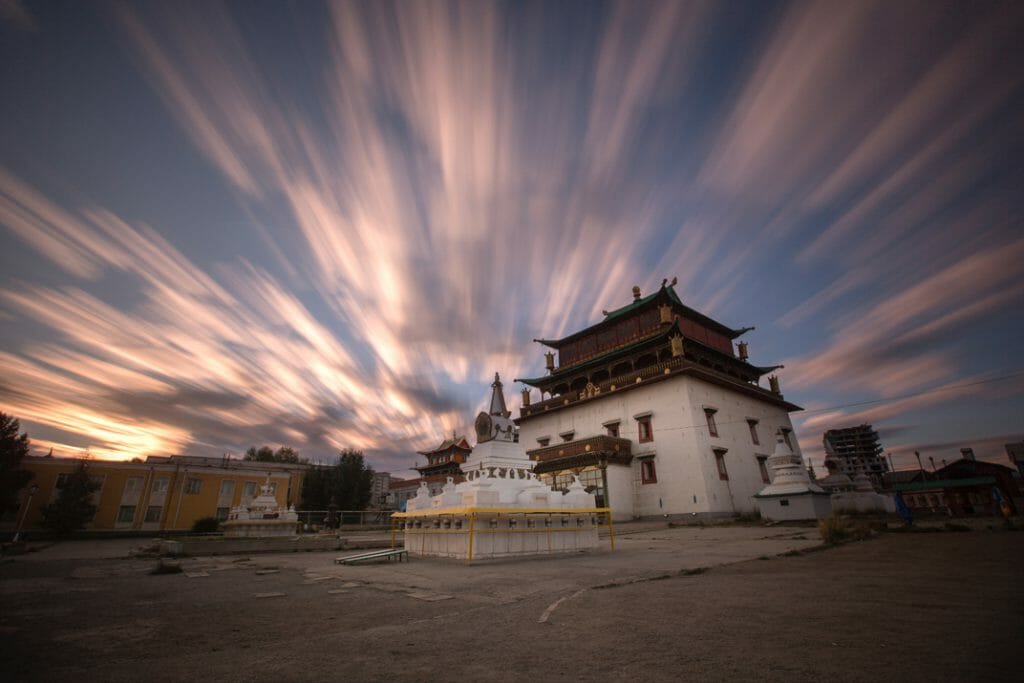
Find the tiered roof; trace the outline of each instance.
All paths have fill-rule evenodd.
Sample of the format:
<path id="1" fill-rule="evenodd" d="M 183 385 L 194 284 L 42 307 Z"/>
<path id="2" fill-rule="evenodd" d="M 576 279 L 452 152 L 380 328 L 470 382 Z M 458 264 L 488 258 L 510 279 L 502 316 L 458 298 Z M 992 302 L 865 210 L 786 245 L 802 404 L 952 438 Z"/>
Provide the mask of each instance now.
<path id="1" fill-rule="evenodd" d="M 731 328 L 683 304 L 671 284 L 665 281 L 655 293 L 643 298 L 634 287 L 634 302 L 606 313 L 603 321 L 560 339 L 535 339 L 540 343 L 557 350 L 559 363 L 548 375 L 515 380 L 560 398 L 557 402 L 537 409 L 552 409 L 614 390 L 624 390 L 639 380 L 659 380 L 674 374 L 692 374 L 780 404 L 788 410 L 799 410 L 798 406 L 783 401 L 780 394 L 757 387 L 759 378 L 782 366 L 763 367 L 751 364 L 734 353 L 732 341 L 754 328 Z M 537 412 L 534 408 L 523 407 L 522 417 Z"/>
<path id="2" fill-rule="evenodd" d="M 446 439 L 433 449 L 417 452 L 427 458 L 427 464 L 415 467 L 424 479 L 431 476 L 454 475 L 462 474 L 460 465 L 464 463 L 472 450 L 465 436 L 453 433 L 451 438 Z"/>
<path id="3" fill-rule="evenodd" d="M 716 321 L 683 304 L 671 284 L 663 284 L 657 292 L 646 297 L 637 297 L 631 304 L 606 313 L 603 321 L 558 340 L 540 339 L 533 340 L 559 351 L 559 367 L 549 375 L 535 378 L 523 378 L 515 380 L 541 389 L 557 383 L 557 379 L 580 369 L 633 353 L 643 346 L 662 343 L 672 336 L 681 335 L 687 343 L 697 345 L 714 354 L 718 360 L 742 364 L 745 375 L 757 378 L 777 368 L 754 366 L 736 357 L 732 348 L 732 340 L 755 328 L 734 329 Z M 669 307 L 671 323 L 662 323 L 661 310 L 665 306 Z"/>

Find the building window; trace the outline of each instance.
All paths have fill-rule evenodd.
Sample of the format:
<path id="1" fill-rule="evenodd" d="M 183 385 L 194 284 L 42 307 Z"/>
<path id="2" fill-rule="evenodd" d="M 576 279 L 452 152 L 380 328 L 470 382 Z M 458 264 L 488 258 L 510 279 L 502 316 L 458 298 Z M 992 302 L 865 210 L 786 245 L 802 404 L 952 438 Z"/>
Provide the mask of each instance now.
<path id="1" fill-rule="evenodd" d="M 235 484 L 234 480 L 222 480 L 220 486 L 220 497 L 228 498 L 232 497 L 234 492 Z"/>
<path id="2" fill-rule="evenodd" d="M 755 446 L 760 444 L 757 428 L 758 421 L 753 419 L 748 419 L 747 421 L 749 429 L 752 442 Z"/>
<path id="3" fill-rule="evenodd" d="M 781 431 L 783 438 L 784 442 L 789 450 L 794 451 L 793 446 L 791 441 L 790 434 L 792 430 L 783 427 L 780 431 Z"/>
<path id="4" fill-rule="evenodd" d="M 789 500 L 785 499 L 781 499 L 779 502 L 780 506 L 789 506 Z"/>
<path id="5" fill-rule="evenodd" d="M 219 521 L 224 521 L 228 519 L 229 513 L 229 507 L 219 507 L 216 509 L 215 518 Z"/>
<path id="6" fill-rule="evenodd" d="M 604 424 L 608 436 L 618 438 L 619 436 L 619 421 L 615 421 L 613 422 L 609 422 Z"/>
<path id="7" fill-rule="evenodd" d="M 546 447 L 549 445 L 550 441 L 550 437 L 541 437 L 536 439 L 540 447 Z"/>
<path id="8" fill-rule="evenodd" d="M 653 458 L 649 458 L 641 461 L 641 480 L 642 484 L 651 484 L 657 482 L 656 468 Z"/>
<path id="9" fill-rule="evenodd" d="M 246 481 L 243 485 L 243 498 L 248 499 L 255 497 L 256 493 L 256 483 L 251 481 Z"/>
<path id="10" fill-rule="evenodd" d="M 638 432 L 638 442 L 644 443 L 653 441 L 653 433 L 651 417 L 650 415 L 636 417 Z"/>
<path id="11" fill-rule="evenodd" d="M 729 479 L 725 461 L 725 455 L 727 451 L 724 449 L 715 449 L 714 453 L 719 476 L 721 480 L 727 480 Z"/>
<path id="12" fill-rule="evenodd" d="M 117 523 L 122 524 L 130 524 L 134 518 L 136 506 L 120 506 L 117 519 Z"/>
<path id="13" fill-rule="evenodd" d="M 707 424 L 710 436 L 717 437 L 718 433 L 715 417 L 716 409 L 712 408 L 705 408 L 704 410 Z"/>
<path id="14" fill-rule="evenodd" d="M 168 491 L 169 483 L 169 478 L 165 477 L 161 477 L 154 480 L 152 486 L 152 494 L 164 494 Z"/>
<path id="15" fill-rule="evenodd" d="M 162 509 L 162 506 L 149 506 L 147 508 L 144 520 L 145 523 L 159 523 Z"/>
<path id="16" fill-rule="evenodd" d="M 559 435 L 562 438 L 563 442 L 570 442 L 574 439 L 575 431 L 573 430 L 568 430 L 570 431 L 560 432 Z"/>
<path id="17" fill-rule="evenodd" d="M 130 495 L 137 494 L 142 490 L 143 477 L 130 477 L 126 479 L 123 495 Z"/>
<path id="18" fill-rule="evenodd" d="M 187 478 L 185 483 L 184 492 L 189 495 L 196 495 L 200 493 L 202 483 L 201 479 L 195 478 Z"/>
<path id="19" fill-rule="evenodd" d="M 762 480 L 766 484 L 770 484 L 770 479 L 766 464 L 767 456 L 757 456 L 757 460 Z"/>

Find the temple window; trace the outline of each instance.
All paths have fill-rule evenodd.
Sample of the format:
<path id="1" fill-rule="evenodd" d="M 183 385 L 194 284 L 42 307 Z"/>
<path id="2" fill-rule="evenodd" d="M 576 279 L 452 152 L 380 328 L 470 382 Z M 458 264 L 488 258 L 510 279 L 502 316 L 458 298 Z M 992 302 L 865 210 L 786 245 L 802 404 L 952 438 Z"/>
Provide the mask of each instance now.
<path id="1" fill-rule="evenodd" d="M 653 441 L 653 431 L 651 413 L 647 413 L 634 416 L 637 422 L 638 438 L 638 443 L 644 443 Z"/>
<path id="2" fill-rule="evenodd" d="M 762 480 L 766 484 L 770 484 L 770 479 L 766 464 L 767 456 L 757 456 L 757 460 Z"/>
<path id="3" fill-rule="evenodd" d="M 620 422 L 617 420 L 613 421 L 607 422 L 602 425 L 606 428 L 606 432 L 608 436 L 618 438 L 619 436 L 619 426 Z"/>
<path id="4" fill-rule="evenodd" d="M 721 480 L 728 480 L 729 478 L 726 466 L 725 459 L 726 449 L 714 449 L 714 453 L 719 476 Z"/>
<path id="5" fill-rule="evenodd" d="M 547 447 L 550 442 L 550 437 L 546 436 L 537 438 L 537 442 L 540 447 Z"/>
<path id="6" fill-rule="evenodd" d="M 575 431 L 573 430 L 569 430 L 564 432 L 560 432 L 559 435 L 563 442 L 570 442 L 574 439 Z"/>
<path id="7" fill-rule="evenodd" d="M 657 482 L 656 468 L 653 458 L 642 459 L 640 464 L 641 476 L 641 480 L 642 484 L 651 484 Z"/>
<path id="8" fill-rule="evenodd" d="M 714 408 L 704 408 L 704 411 L 710 436 L 717 437 L 718 435 L 717 425 L 715 419 L 715 414 L 718 410 Z"/>
<path id="9" fill-rule="evenodd" d="M 754 419 L 747 419 L 749 429 L 752 442 L 755 446 L 760 444 L 757 428 L 758 421 Z"/>

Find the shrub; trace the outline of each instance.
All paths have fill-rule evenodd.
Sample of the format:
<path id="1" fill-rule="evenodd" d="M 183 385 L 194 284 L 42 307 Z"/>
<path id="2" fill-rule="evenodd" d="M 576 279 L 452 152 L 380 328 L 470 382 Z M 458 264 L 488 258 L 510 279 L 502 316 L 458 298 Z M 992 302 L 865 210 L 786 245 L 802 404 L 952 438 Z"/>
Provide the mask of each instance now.
<path id="1" fill-rule="evenodd" d="M 841 543 L 849 539 L 852 535 L 850 527 L 846 519 L 834 516 L 819 520 L 818 525 L 818 529 L 822 539 L 828 544 L 833 545 Z"/>
<path id="2" fill-rule="evenodd" d="M 212 533 L 218 531 L 219 527 L 219 523 L 217 519 L 213 517 L 206 517 L 196 520 L 192 527 L 192 533 Z"/>

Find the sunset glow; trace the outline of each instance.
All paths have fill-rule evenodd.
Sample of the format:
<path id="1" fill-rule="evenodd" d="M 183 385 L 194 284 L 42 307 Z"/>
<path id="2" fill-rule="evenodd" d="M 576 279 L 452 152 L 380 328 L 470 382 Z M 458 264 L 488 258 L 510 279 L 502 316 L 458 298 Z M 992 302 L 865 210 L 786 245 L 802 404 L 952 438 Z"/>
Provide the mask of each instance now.
<path id="1" fill-rule="evenodd" d="M 468 434 L 495 372 L 501 372 L 512 412 L 518 414 L 518 388 L 510 380 L 543 373 L 543 349 L 531 341 L 570 334 L 629 301 L 633 284 L 647 293 L 675 275 L 683 302 L 734 327 L 750 326 L 751 363 L 786 366 L 779 374 L 786 398 L 808 409 L 793 416 L 803 452 L 820 466 L 823 430 L 871 421 L 898 468 L 915 464 L 914 449 L 952 459 L 967 444 L 983 459 L 1003 459 L 1002 444 L 1024 438 L 1024 198 L 1024 125 L 1024 5 L 1019 3 L 811 2 L 441 3 L 127 3 L 70 5 L 14 1 L 0 15 L 0 248 L 0 410 L 20 418 L 38 454 L 133 458 L 153 454 L 239 455 L 251 445 L 291 446 L 306 458 L 327 459 L 344 447 L 363 449 L 374 468 L 398 473 L 451 431 Z"/>

